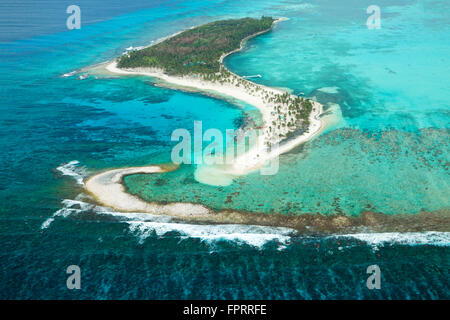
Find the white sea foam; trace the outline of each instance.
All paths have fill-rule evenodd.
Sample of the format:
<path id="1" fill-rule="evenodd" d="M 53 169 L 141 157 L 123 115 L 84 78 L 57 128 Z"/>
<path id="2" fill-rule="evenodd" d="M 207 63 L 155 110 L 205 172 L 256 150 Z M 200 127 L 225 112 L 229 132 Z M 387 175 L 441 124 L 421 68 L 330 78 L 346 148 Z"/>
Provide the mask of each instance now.
<path id="1" fill-rule="evenodd" d="M 138 237 L 141 244 L 150 236 L 154 235 L 158 237 L 163 237 L 169 233 L 175 232 L 179 234 L 179 239 L 193 238 L 197 238 L 207 243 L 212 244 L 219 241 L 230 241 L 238 243 L 245 243 L 249 245 L 261 248 L 268 242 L 275 241 L 281 246 L 285 246 L 296 232 L 294 229 L 285 228 L 235 224 L 219 225 L 202 225 L 186 223 L 181 223 L 173 222 L 173 217 L 162 215 L 156 215 L 145 213 L 127 213 L 108 210 L 97 213 L 119 217 L 123 221 L 128 223 L 130 231 Z"/>
<path id="2" fill-rule="evenodd" d="M 274 241 L 283 246 L 288 243 L 295 230 L 287 228 L 269 227 L 265 227 L 249 225 L 200 225 L 181 223 L 174 223 L 147 221 L 129 221 L 130 231 L 137 235 L 142 243 L 149 236 L 154 235 L 161 237 L 171 232 L 176 232 L 180 234 L 182 238 L 197 238 L 207 243 L 211 243 L 219 241 L 231 241 L 239 243 L 244 243 L 256 247 L 261 248 L 268 242 Z"/>
<path id="3" fill-rule="evenodd" d="M 84 184 L 83 180 L 86 175 L 86 168 L 83 166 L 78 166 L 80 161 L 74 160 L 55 168 L 63 175 L 65 175 L 73 177 L 79 185 L 84 185 Z"/>
<path id="4" fill-rule="evenodd" d="M 197 238 L 213 246 L 216 242 L 225 241 L 246 244 L 256 247 L 261 248 L 268 242 L 275 242 L 282 248 L 289 243 L 291 236 L 295 235 L 296 231 L 288 228 L 233 224 L 221 225 L 204 225 L 174 222 L 172 217 L 164 215 L 157 215 L 146 213 L 135 212 L 131 213 L 115 211 L 111 209 L 86 202 L 81 200 L 87 197 L 82 194 L 75 200 L 66 199 L 62 201 L 63 207 L 56 212 L 42 224 L 41 229 L 47 229 L 56 218 L 60 217 L 64 218 L 70 215 L 88 211 L 92 211 L 99 215 L 104 215 L 114 217 L 119 221 L 128 224 L 130 232 L 135 235 L 141 244 L 149 237 L 153 235 L 160 238 L 166 236 L 177 237 L 181 240 L 189 238 Z"/>
<path id="5" fill-rule="evenodd" d="M 79 200 L 64 199 L 62 202 L 63 206 L 64 207 L 60 209 L 55 212 L 51 217 L 44 221 L 41 227 L 42 230 L 48 228 L 53 221 L 54 221 L 56 217 L 62 217 L 64 218 L 72 214 L 93 209 L 96 206 Z"/>
<path id="6" fill-rule="evenodd" d="M 427 232 L 413 232 L 399 233 L 395 232 L 389 233 L 361 233 L 353 234 L 337 235 L 334 237 L 341 237 L 354 238 L 372 245 L 377 246 L 382 246 L 386 244 L 420 245 L 450 246 L 450 232 L 443 232 L 429 231 Z"/>
<path id="7" fill-rule="evenodd" d="M 67 73 L 64 74 L 60 76 L 62 77 L 70 77 L 78 73 L 79 71 L 80 70 L 77 70 Z"/>
<path id="8" fill-rule="evenodd" d="M 72 214 L 91 211 L 99 215 L 104 215 L 117 218 L 119 222 L 128 224 L 130 232 L 136 236 L 141 244 L 149 237 L 154 236 L 161 238 L 166 236 L 177 237 L 181 240 L 189 238 L 196 238 L 213 246 L 216 242 L 225 241 L 243 243 L 260 248 L 270 242 L 275 242 L 283 249 L 297 233 L 294 229 L 279 227 L 273 227 L 235 224 L 215 225 L 181 223 L 174 221 L 172 217 L 164 215 L 157 215 L 139 212 L 120 212 L 84 201 L 88 197 L 81 193 L 75 200 L 67 199 L 62 201 L 63 207 L 57 211 L 41 225 L 41 229 L 47 229 L 57 217 L 65 218 Z M 364 233 L 333 235 L 329 238 L 354 238 L 372 245 L 376 249 L 381 246 L 393 244 L 408 245 L 421 245 L 450 246 L 450 232 L 443 232 L 429 231 L 427 232 L 387 233 Z M 304 238 L 312 238 L 315 242 L 316 237 L 305 236 Z"/>

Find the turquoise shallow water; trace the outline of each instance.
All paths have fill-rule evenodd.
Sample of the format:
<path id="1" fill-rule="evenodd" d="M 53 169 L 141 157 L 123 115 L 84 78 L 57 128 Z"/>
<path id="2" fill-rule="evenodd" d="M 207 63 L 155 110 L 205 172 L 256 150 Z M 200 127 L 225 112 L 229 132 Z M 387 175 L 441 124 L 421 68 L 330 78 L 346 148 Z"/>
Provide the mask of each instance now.
<path id="1" fill-rule="evenodd" d="M 316 5 L 281 5 L 273 9 L 290 19 L 275 26 L 274 31 L 251 40 L 243 51 L 229 57 L 225 62 L 231 70 L 242 75 L 262 74 L 262 78 L 252 79 L 266 85 L 288 88 L 296 93 L 314 97 L 324 105 L 339 104 L 343 118 L 339 131 L 328 132 L 309 145 L 281 158 L 281 169 L 275 176 L 262 176 L 258 173 L 237 179 L 233 185 L 225 188 L 217 188 L 191 183 L 180 186 L 178 177 L 191 177 L 191 169 L 168 174 L 166 178 L 146 176 L 127 179 L 131 190 L 145 198 L 161 201 L 183 199 L 190 202 L 202 202 L 217 209 L 223 208 L 262 212 L 315 213 L 331 214 L 338 212 L 355 215 L 367 209 L 388 214 L 403 213 L 416 213 L 422 210 L 431 211 L 450 208 L 450 189 L 448 173 L 449 74 L 450 26 L 444 18 L 449 14 L 432 8 L 428 2 L 394 4 L 382 3 L 382 29 L 370 31 L 365 25 L 365 3 L 357 3 L 342 7 L 319 1 Z M 168 181 L 162 185 L 161 178 Z M 262 188 L 267 192 L 258 192 Z"/>
<path id="2" fill-rule="evenodd" d="M 279 173 L 272 176 L 264 176 L 256 172 L 238 179 L 228 187 L 205 186 L 195 181 L 189 166 L 176 171 L 162 175 L 140 175 L 128 176 L 125 181 L 130 191 L 144 198 L 162 201 L 182 201 L 206 204 L 215 209 L 234 209 L 253 212 L 298 214 L 306 213 L 336 214 L 340 213 L 355 215 L 367 210 L 389 214 L 407 213 L 414 214 L 422 210 L 435 211 L 449 206 L 448 187 L 448 173 L 446 169 L 446 158 L 449 138 L 447 130 L 429 129 L 415 133 L 393 130 L 374 135 L 348 128 L 333 131 L 315 140 L 307 146 L 296 149 L 281 157 Z"/>
<path id="3" fill-rule="evenodd" d="M 290 17 L 270 33 L 250 41 L 244 52 L 230 57 L 226 64 L 239 75 L 262 74 L 261 83 L 287 88 L 313 96 L 323 103 L 339 103 L 345 121 L 340 129 L 332 130 L 281 158 L 280 172 L 271 178 L 252 174 L 221 190 L 198 184 L 193 178 L 194 166 L 184 166 L 168 175 L 129 178 L 130 186 L 160 201 L 183 200 L 203 202 L 215 208 L 235 208 L 248 211 L 301 213 L 309 212 L 358 214 L 364 207 L 390 214 L 442 209 L 449 207 L 448 164 L 448 59 L 449 43 L 448 4 L 444 1 L 381 1 L 383 29 L 368 31 L 365 27 L 367 2 L 345 1 L 338 5 L 324 0 L 311 3 L 284 1 L 251 1 L 244 7 L 237 1 L 177 1 L 162 5 L 154 1 L 143 1 L 140 7 L 118 5 L 106 11 L 104 1 L 91 1 L 86 9 L 86 24 L 78 31 L 65 31 L 59 4 L 45 3 L 51 10 L 40 10 L 41 19 L 33 19 L 22 10 L 7 13 L 21 27 L 9 33 L 2 24 L 0 51 L 0 134 L 0 195 L 2 202 L 0 209 L 0 297 L 4 299 L 37 298 L 51 299 L 94 298 L 100 299 L 225 298 L 311 299 L 368 298 L 448 298 L 448 240 L 432 237 L 421 240 L 379 242 L 322 236 L 306 237 L 284 230 L 258 229 L 238 225 L 235 229 L 173 225 L 173 221 L 154 221 L 150 218 L 121 216 L 90 205 L 76 179 L 106 168 L 168 162 L 173 144 L 169 134 L 176 128 L 192 129 L 194 120 L 202 120 L 204 128 L 237 128 L 243 121 L 242 110 L 233 104 L 208 97 L 158 88 L 140 77 L 86 79 L 60 78 L 62 74 L 114 58 L 131 45 L 140 46 L 188 27 L 221 18 L 269 15 Z M 365 287 L 366 269 L 369 264 L 380 264 L 384 290 L 370 291 Z M 67 265 L 78 264 L 82 271 L 82 290 L 74 292 L 65 287 Z M 79 164 L 63 166 L 72 178 L 55 169 L 77 159 Z M 317 90 L 326 87 L 339 87 L 334 90 Z M 244 106 L 246 113 L 252 113 L 250 106 Z M 14 10 L 5 5 L 0 10 Z"/>

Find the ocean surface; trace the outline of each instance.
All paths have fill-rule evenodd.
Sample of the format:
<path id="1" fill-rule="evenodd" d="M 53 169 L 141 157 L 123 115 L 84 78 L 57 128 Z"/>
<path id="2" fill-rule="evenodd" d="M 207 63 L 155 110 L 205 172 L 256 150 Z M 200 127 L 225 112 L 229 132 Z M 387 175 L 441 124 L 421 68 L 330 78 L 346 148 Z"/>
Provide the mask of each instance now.
<path id="1" fill-rule="evenodd" d="M 302 235 L 288 228 L 235 225 L 194 225 L 173 220 L 168 217 L 116 212 L 96 205 L 83 191 L 83 178 L 104 169 L 169 162 L 173 145 L 169 135 L 177 128 L 193 129 L 193 121 L 202 121 L 202 128 L 233 129 L 258 116 L 255 108 L 241 103 L 157 87 L 146 77 L 110 77 L 90 75 L 82 81 L 70 72 L 110 60 L 132 46 L 142 46 L 187 28 L 219 19 L 268 15 L 287 18 L 272 31 L 249 41 L 243 51 L 227 58 L 225 64 L 238 75 L 263 75 L 253 81 L 311 97 L 342 114 L 341 121 L 310 142 L 280 157 L 280 171 L 274 176 L 249 175 L 238 179 L 231 186 L 221 188 L 199 184 L 194 178 L 195 165 L 183 165 L 176 171 L 159 175 L 136 175 L 125 178 L 128 190 L 148 200 L 199 202 L 216 209 L 231 209 L 263 213 L 344 215 L 357 216 L 367 209 L 388 215 L 415 214 L 425 211 L 449 213 L 450 207 L 449 151 L 450 87 L 450 6 L 446 0 L 419 0 L 377 1 L 381 11 L 381 30 L 371 30 L 366 27 L 368 1 L 345 0 L 287 1 L 249 0 L 243 6 L 242 1 L 78 1 L 82 15 L 81 30 L 66 30 L 66 4 L 57 0 L 17 1 L 4 0 L 0 5 L 0 241 L 0 299 L 449 299 L 450 225 L 445 232 L 428 232 L 340 235 Z M 66 267 L 77 264 L 81 270 L 81 290 L 70 290 L 66 288 Z M 381 290 L 368 290 L 366 268 L 377 264 L 381 270 Z"/>

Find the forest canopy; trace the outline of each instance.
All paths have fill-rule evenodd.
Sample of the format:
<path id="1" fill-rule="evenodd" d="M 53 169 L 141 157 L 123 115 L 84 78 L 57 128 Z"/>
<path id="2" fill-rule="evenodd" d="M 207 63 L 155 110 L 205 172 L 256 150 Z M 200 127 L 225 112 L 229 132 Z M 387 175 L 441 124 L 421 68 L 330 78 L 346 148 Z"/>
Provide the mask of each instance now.
<path id="1" fill-rule="evenodd" d="M 249 18 L 223 20 L 213 22 L 184 31 L 179 34 L 147 48 L 139 50 L 132 51 L 119 58 L 118 63 L 118 68 L 136 68 L 140 67 L 157 68 L 163 69 L 166 73 L 171 75 L 200 74 L 208 74 L 215 73 L 220 71 L 220 64 L 219 60 L 222 54 L 231 52 L 239 48 L 241 41 L 247 37 L 257 33 L 270 30 L 275 19 L 263 16 L 261 19 Z"/>

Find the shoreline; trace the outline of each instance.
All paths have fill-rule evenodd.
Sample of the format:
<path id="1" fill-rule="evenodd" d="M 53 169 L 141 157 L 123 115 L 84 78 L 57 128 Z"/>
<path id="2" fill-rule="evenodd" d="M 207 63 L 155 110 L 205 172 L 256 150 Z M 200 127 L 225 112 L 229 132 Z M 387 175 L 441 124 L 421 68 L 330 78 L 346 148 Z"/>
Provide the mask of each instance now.
<path id="1" fill-rule="evenodd" d="M 198 92 L 220 98 L 221 95 L 242 101 L 255 107 L 261 112 L 263 123 L 267 124 L 273 122 L 276 116 L 271 113 L 273 110 L 273 104 L 268 104 L 263 101 L 261 96 L 254 96 L 246 92 L 246 90 L 230 85 L 222 85 L 192 78 L 193 77 L 179 77 L 169 76 L 157 69 L 141 69 L 129 70 L 119 69 L 116 62 L 114 60 L 105 67 L 110 73 L 129 75 L 142 75 L 157 78 L 164 81 L 168 85 L 162 84 L 170 88 L 181 89 L 186 88 L 186 91 L 193 92 Z M 276 149 L 269 152 L 265 151 L 265 141 L 267 138 L 267 126 L 263 126 L 266 130 L 263 135 L 258 135 L 258 143 L 245 153 L 235 158 L 235 162 L 232 166 L 227 168 L 224 173 L 238 176 L 247 174 L 259 168 L 272 159 L 310 140 L 322 131 L 327 124 L 326 117 L 319 118 L 323 113 L 323 107 L 319 102 L 311 101 L 313 105 L 313 109 L 309 117 L 310 124 L 308 131 L 283 144 L 279 145 Z M 255 84 L 236 75 L 240 79 L 267 91 L 277 94 L 281 94 L 286 93 L 281 90 L 261 85 Z M 277 143 L 283 142 L 283 139 L 278 139 Z M 274 131 L 276 135 L 280 131 Z"/>
<path id="2" fill-rule="evenodd" d="M 318 213 L 301 213 L 294 215 L 288 215 L 280 213 L 274 213 L 270 214 L 241 211 L 232 209 L 223 209 L 215 210 L 204 205 L 196 203 L 176 202 L 165 204 L 147 201 L 136 195 L 128 193 L 122 180 L 125 176 L 135 174 L 155 174 L 168 172 L 178 169 L 174 167 L 167 167 L 160 165 L 134 167 L 108 170 L 90 177 L 85 182 L 85 188 L 98 204 L 112 208 L 116 212 L 131 213 L 147 213 L 171 217 L 181 222 L 196 224 L 218 225 L 223 224 L 231 225 L 236 224 L 254 226 L 291 228 L 302 235 L 331 235 L 388 233 L 425 232 L 450 232 L 447 227 L 450 223 L 450 210 L 444 209 L 431 212 L 427 211 L 421 211 L 417 213 L 401 213 L 389 215 L 378 212 L 368 211 L 362 211 L 359 215 L 353 216 L 342 214 L 325 215 Z"/>
<path id="3" fill-rule="evenodd" d="M 142 75 L 156 78 L 163 81 L 162 85 L 177 89 L 198 92 L 206 95 L 211 94 L 216 97 L 230 98 L 240 100 L 257 108 L 262 116 L 262 122 L 263 134 L 258 135 L 256 143 L 250 147 L 248 151 L 235 157 L 233 163 L 225 166 L 221 165 L 199 166 L 195 173 L 195 177 L 199 182 L 212 185 L 228 185 L 232 183 L 234 177 L 244 175 L 258 169 L 274 158 L 310 140 L 322 132 L 326 125 L 326 117 L 320 118 L 323 113 L 323 106 L 317 102 L 310 100 L 312 107 L 309 117 L 309 127 L 299 135 L 289 138 L 284 142 L 283 136 L 287 136 L 289 129 L 275 128 L 270 133 L 267 126 L 279 118 L 278 112 L 274 112 L 276 104 L 284 108 L 284 103 L 275 103 L 271 97 L 287 94 L 289 98 L 296 97 L 285 91 L 254 83 L 229 71 L 223 63 L 224 58 L 243 49 L 245 42 L 256 36 L 270 31 L 276 23 L 286 19 L 281 18 L 274 21 L 271 28 L 246 37 L 242 40 L 238 49 L 222 54 L 219 61 L 221 65 L 229 74 L 231 81 L 219 83 L 189 76 L 172 76 L 165 74 L 163 70 L 154 68 L 121 69 L 117 67 L 117 61 L 108 62 L 105 68 L 108 72 L 123 75 Z M 166 204 L 148 202 L 127 192 L 123 179 L 126 175 L 137 174 L 148 174 L 169 172 L 157 165 L 142 167 L 133 167 L 109 170 L 90 177 L 85 183 L 85 188 L 99 203 L 119 211 L 135 212 L 139 211 L 156 214 L 166 214 L 171 216 L 190 220 L 194 218 L 198 221 L 235 223 L 243 220 L 240 213 L 232 212 L 236 219 L 229 220 L 230 212 L 226 210 L 216 212 L 206 206 L 199 204 L 177 202 Z M 276 147 L 268 150 L 268 142 Z M 233 85 L 236 80 L 238 85 Z"/>
<path id="4" fill-rule="evenodd" d="M 167 75 L 162 69 L 152 68 L 119 69 L 115 60 L 107 64 L 105 69 L 113 74 L 134 75 L 142 75 L 156 78 L 163 81 L 161 86 L 209 95 L 219 98 L 230 98 L 240 100 L 257 108 L 261 112 L 264 132 L 258 135 L 256 143 L 246 152 L 234 158 L 234 163 L 230 165 L 220 165 L 200 166 L 195 175 L 198 181 L 205 184 L 226 186 L 232 183 L 232 177 L 245 175 L 260 168 L 269 161 L 312 139 L 325 129 L 327 117 L 319 118 L 324 112 L 322 104 L 311 100 L 313 108 L 309 116 L 309 126 L 307 131 L 283 143 L 281 136 L 286 135 L 286 130 L 274 128 L 273 132 L 268 130 L 268 125 L 278 120 L 278 113 L 274 112 L 277 103 L 266 101 L 265 94 L 272 95 L 280 95 L 288 93 L 290 98 L 295 96 L 285 91 L 279 89 L 257 84 L 237 75 L 226 68 L 223 61 L 229 55 L 241 51 L 248 40 L 259 35 L 271 31 L 276 24 L 288 18 L 280 18 L 275 20 L 270 28 L 249 36 L 241 40 L 240 47 L 230 52 L 222 54 L 219 60 L 221 67 L 229 73 L 233 84 L 208 81 L 190 76 L 175 76 Z M 268 142 L 276 147 L 269 150 L 267 146 Z M 238 85 L 233 85 L 235 80 Z"/>
<path id="5" fill-rule="evenodd" d="M 168 172 L 177 169 L 172 167 L 168 169 L 157 165 L 138 167 L 130 167 L 119 169 L 108 170 L 90 177 L 84 183 L 85 188 L 94 198 L 98 203 L 112 208 L 117 211 L 134 212 L 144 212 L 154 214 L 164 214 L 176 217 L 187 217 L 206 216 L 212 213 L 206 206 L 196 204 L 175 202 L 167 204 L 153 203 L 145 201 L 134 195 L 127 192 L 123 182 L 123 178 L 128 175 L 137 174 L 147 174 Z"/>

